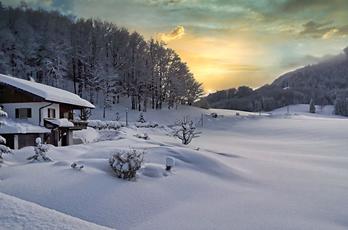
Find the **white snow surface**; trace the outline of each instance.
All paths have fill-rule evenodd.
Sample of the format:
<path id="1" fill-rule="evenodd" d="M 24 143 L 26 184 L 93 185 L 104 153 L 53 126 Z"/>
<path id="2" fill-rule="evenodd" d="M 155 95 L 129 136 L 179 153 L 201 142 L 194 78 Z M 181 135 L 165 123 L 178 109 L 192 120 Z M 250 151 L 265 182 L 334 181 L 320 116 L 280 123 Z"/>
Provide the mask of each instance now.
<path id="1" fill-rule="evenodd" d="M 66 118 L 62 118 L 60 119 L 48 119 L 47 121 L 58 126 L 59 127 L 74 127 L 74 124 L 71 122 Z"/>
<path id="2" fill-rule="evenodd" d="M 17 88 L 33 94 L 45 99 L 45 100 L 53 102 L 57 102 L 85 107 L 92 108 L 96 107 L 89 102 L 79 97 L 79 96 L 68 91 L 53 87 L 43 84 L 17 78 L 1 74 L 0 75 L 0 83 L 6 84 Z"/>
<path id="3" fill-rule="evenodd" d="M 3 121 L 2 119 L 2 123 L 0 126 L 0 134 L 13 134 L 20 133 L 18 134 L 37 133 L 48 133 L 52 132 L 48 129 L 40 126 L 34 125 L 30 123 L 24 121 L 8 119 L 4 119 Z"/>
<path id="4" fill-rule="evenodd" d="M 110 228 L 99 226 L 95 224 L 76 218 L 67 215 L 56 211 L 51 209 L 45 208 L 34 203 L 22 200 L 15 197 L 0 193 L 0 229 L 10 229 L 15 230 L 19 229 L 34 230 L 43 230 L 52 229 L 68 230 L 79 229 L 92 230 L 96 229 L 105 230 L 110 229 Z"/>
<path id="5" fill-rule="evenodd" d="M 129 112 L 130 125 L 116 130 L 100 130 L 99 142 L 63 147 L 51 147 L 48 155 L 54 162 L 29 163 L 24 159 L 33 154 L 33 148 L 29 147 L 4 155 L 4 162 L 0 170 L 0 192 L 100 225 L 120 229 L 239 229 L 291 230 L 295 229 L 316 230 L 341 230 L 348 229 L 348 131 L 348 118 L 322 114 L 310 114 L 303 111 L 295 112 L 296 105 L 289 116 L 281 112 L 269 114 L 247 113 L 238 111 L 216 110 L 205 110 L 181 106 L 178 110 L 151 111 L 144 114 L 146 120 L 161 123 L 158 128 L 136 128 L 134 123 L 138 117 L 139 112 Z M 130 148 L 145 151 L 144 164 L 135 181 L 124 181 L 115 177 L 107 161 L 112 154 Z M 186 146 L 172 136 L 172 126 L 174 122 L 187 114 L 197 122 L 204 113 L 204 127 L 197 127 L 203 133 Z M 165 161 L 167 157 L 175 158 L 175 165 L 170 172 L 165 171 Z M 70 166 L 72 162 L 85 166 L 81 171 L 73 170 Z M 147 133 L 151 139 L 145 140 L 134 136 L 140 133 Z M 208 115 L 214 111 L 220 116 L 216 119 Z"/>

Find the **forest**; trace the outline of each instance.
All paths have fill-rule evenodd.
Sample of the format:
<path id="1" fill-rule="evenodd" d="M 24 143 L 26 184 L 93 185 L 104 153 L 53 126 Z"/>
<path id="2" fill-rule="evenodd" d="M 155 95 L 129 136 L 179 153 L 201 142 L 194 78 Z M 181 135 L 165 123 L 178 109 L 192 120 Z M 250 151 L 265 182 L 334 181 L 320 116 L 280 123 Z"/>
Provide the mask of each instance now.
<path id="1" fill-rule="evenodd" d="M 306 66 L 284 74 L 278 78 L 271 84 L 267 84 L 256 89 L 245 86 L 224 90 L 211 94 L 197 102 L 196 105 L 207 108 L 210 107 L 215 108 L 232 109 L 250 111 L 270 111 L 285 106 L 293 104 L 309 104 L 311 100 L 317 105 L 321 106 L 330 105 L 335 105 L 335 113 L 341 115 L 348 116 L 348 47 L 340 54 L 319 63 Z"/>
<path id="2" fill-rule="evenodd" d="M 95 19 L 85 19 L 64 15 L 55 11 L 47 11 L 40 9 L 32 9 L 24 3 L 17 7 L 7 7 L 0 3 L 0 73 L 26 79 L 32 79 L 38 82 L 71 91 L 101 107 L 107 108 L 119 102 L 120 97 L 129 97 L 131 103 L 129 107 L 134 110 L 145 111 L 149 108 L 160 109 L 165 105 L 169 108 L 174 108 L 179 104 L 191 105 L 202 95 L 203 91 L 201 84 L 196 81 L 188 66 L 175 51 L 167 47 L 163 42 L 153 39 L 145 40 L 143 36 L 136 32 L 130 32 L 125 28 L 119 27 L 113 23 Z"/>

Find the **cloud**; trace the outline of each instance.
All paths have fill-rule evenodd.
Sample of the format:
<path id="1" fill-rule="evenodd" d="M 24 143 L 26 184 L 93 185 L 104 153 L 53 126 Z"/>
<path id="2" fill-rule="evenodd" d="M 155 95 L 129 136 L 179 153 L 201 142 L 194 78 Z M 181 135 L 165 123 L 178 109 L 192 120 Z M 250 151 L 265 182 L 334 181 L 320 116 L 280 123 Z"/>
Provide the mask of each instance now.
<path id="1" fill-rule="evenodd" d="M 171 32 L 165 33 L 161 33 L 157 34 L 157 39 L 166 43 L 167 43 L 174 40 L 182 38 L 185 34 L 185 30 L 183 26 L 176 26 Z"/>
<path id="2" fill-rule="evenodd" d="M 303 29 L 304 30 L 300 31 L 299 35 L 310 36 L 314 38 L 331 39 L 331 38 L 340 36 L 343 37 L 347 35 L 348 35 L 348 25 L 340 26 L 330 25 L 332 24 L 327 22 L 325 23 L 319 23 L 312 21 L 306 22 L 308 23 L 303 24 Z"/>
<path id="3" fill-rule="evenodd" d="M 324 39 L 329 39 L 335 36 L 339 31 L 337 28 L 334 28 L 324 34 L 322 37 Z"/>
<path id="4" fill-rule="evenodd" d="M 314 38 L 319 38 L 325 36 L 325 34 L 332 33 L 335 29 L 336 28 L 332 26 L 328 26 L 331 24 L 326 22 L 324 23 L 319 23 L 312 21 L 310 21 L 304 24 L 303 25 L 303 29 L 300 33 L 300 35 L 308 35 L 313 37 Z"/>

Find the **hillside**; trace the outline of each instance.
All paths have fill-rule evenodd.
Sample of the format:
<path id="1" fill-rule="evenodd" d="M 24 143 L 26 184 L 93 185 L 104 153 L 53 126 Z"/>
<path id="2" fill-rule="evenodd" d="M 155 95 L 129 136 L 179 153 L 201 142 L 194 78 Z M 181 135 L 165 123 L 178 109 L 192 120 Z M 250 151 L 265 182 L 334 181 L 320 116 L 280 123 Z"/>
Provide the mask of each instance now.
<path id="1" fill-rule="evenodd" d="M 236 109 L 251 111 L 268 111 L 290 104 L 308 104 L 312 98 L 317 105 L 332 105 L 343 98 L 343 103 L 346 104 L 344 99 L 348 94 L 348 48 L 346 48 L 343 53 L 329 59 L 316 64 L 306 66 L 282 75 L 269 85 L 265 85 L 255 90 L 245 86 L 234 89 L 219 91 L 204 98 L 198 105 L 202 105 L 209 106 L 213 108 Z"/>
<path id="2" fill-rule="evenodd" d="M 281 88 L 288 87 L 297 89 L 301 89 L 320 90 L 325 91 L 328 95 L 335 94 L 336 90 L 343 90 L 348 88 L 348 47 L 343 51 L 345 51 L 345 55 L 339 55 L 335 57 L 317 64 L 307 66 L 287 73 L 282 75 L 273 82 L 271 85 L 283 87 Z"/>

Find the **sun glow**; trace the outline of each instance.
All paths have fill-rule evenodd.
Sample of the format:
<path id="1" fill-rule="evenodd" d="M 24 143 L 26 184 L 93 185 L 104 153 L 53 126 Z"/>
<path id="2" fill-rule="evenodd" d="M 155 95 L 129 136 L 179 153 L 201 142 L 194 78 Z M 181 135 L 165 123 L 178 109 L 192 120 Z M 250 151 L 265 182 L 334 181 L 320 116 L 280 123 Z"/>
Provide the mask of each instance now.
<path id="1" fill-rule="evenodd" d="M 167 44 L 178 52 L 184 61 L 186 61 L 194 74 L 197 80 L 203 83 L 206 92 L 213 91 L 217 89 L 226 88 L 233 86 L 237 86 L 241 84 L 250 84 L 250 77 L 259 76 L 261 79 L 264 74 L 259 66 L 254 64 L 252 65 L 247 63 L 261 63 L 263 59 L 261 57 L 264 53 L 263 49 L 245 39 L 237 38 L 227 38 L 218 40 L 210 37 L 196 37 L 188 35 L 179 40 Z"/>

